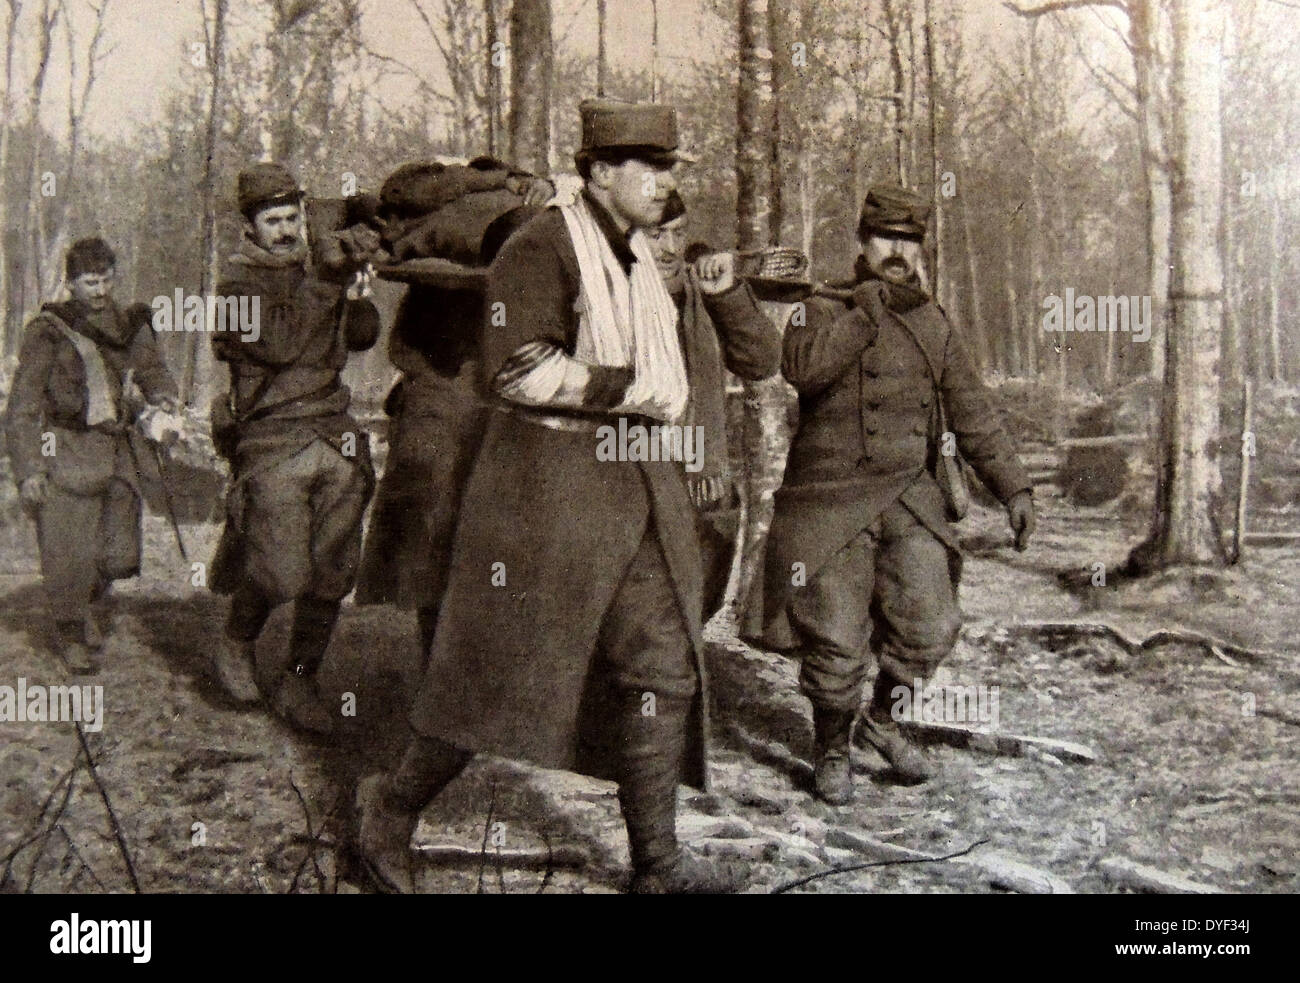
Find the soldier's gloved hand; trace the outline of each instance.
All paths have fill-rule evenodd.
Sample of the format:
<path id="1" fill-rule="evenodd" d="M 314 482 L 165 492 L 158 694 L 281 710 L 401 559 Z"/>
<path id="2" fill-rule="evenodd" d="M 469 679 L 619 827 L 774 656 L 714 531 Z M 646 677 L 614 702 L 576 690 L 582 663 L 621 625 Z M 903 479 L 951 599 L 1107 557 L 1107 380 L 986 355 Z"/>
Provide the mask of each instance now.
<path id="1" fill-rule="evenodd" d="M 735 256 L 728 252 L 706 254 L 699 258 L 695 265 L 701 289 L 706 294 L 718 294 L 730 289 L 735 283 Z"/>
<path id="2" fill-rule="evenodd" d="M 556 192 L 555 186 L 548 180 L 544 178 L 521 175 L 512 175 L 506 179 L 505 185 L 506 189 L 524 198 L 524 204 L 530 206 L 543 206 L 554 197 Z"/>
<path id="3" fill-rule="evenodd" d="M 371 283 L 374 272 L 373 267 L 368 264 L 361 270 L 357 271 L 352 282 L 346 290 L 346 296 L 349 301 L 356 301 L 366 299 L 372 296 L 373 292 Z"/>
<path id="4" fill-rule="evenodd" d="M 550 181 L 543 178 L 535 178 L 529 184 L 524 197 L 524 205 L 540 207 L 545 205 L 555 197 L 556 188 Z"/>
<path id="5" fill-rule="evenodd" d="M 1015 494 L 1007 505 L 1009 523 L 1015 538 L 1015 547 L 1019 552 L 1027 549 L 1030 539 L 1036 527 L 1036 521 L 1031 493 L 1027 491 L 1022 491 Z"/>
<path id="6" fill-rule="evenodd" d="M 185 432 L 185 422 L 184 418 L 161 407 L 150 405 L 141 412 L 139 419 L 142 429 L 148 439 L 165 446 L 170 446 L 178 442 Z"/>
<path id="7" fill-rule="evenodd" d="M 46 497 L 47 477 L 44 473 L 28 476 L 20 485 L 20 499 L 23 509 L 30 515 L 34 514 L 44 503 Z"/>
<path id="8" fill-rule="evenodd" d="M 886 316 L 885 310 L 886 290 L 884 284 L 877 280 L 871 280 L 857 285 L 851 294 L 854 307 L 863 311 L 877 327 Z"/>

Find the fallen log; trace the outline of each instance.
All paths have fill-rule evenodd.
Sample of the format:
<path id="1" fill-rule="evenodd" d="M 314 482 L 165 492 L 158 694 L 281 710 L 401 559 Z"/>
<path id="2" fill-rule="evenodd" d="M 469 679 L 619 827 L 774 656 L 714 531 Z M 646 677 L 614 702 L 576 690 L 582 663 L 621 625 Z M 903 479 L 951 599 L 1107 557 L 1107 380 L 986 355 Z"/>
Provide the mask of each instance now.
<path id="1" fill-rule="evenodd" d="M 1138 655 L 1163 645 L 1180 643 L 1193 645 L 1226 662 L 1228 655 L 1251 663 L 1259 663 L 1277 658 L 1275 653 L 1251 649 L 1205 633 L 1188 629 L 1160 629 L 1141 640 L 1129 638 L 1113 625 L 1103 622 L 1062 621 L 1058 622 L 1022 622 L 1006 625 L 1007 630 L 1018 635 L 1035 638 L 1050 648 L 1063 642 L 1076 641 L 1081 638 L 1097 638 L 1109 640 L 1131 655 Z"/>
<path id="2" fill-rule="evenodd" d="M 1029 864 L 996 851 L 986 851 L 950 859 L 949 863 L 972 865 L 982 871 L 992 885 L 1023 894 L 1073 894 L 1073 888 L 1064 880 Z M 839 828 L 828 830 L 826 840 L 827 846 L 850 850 L 874 860 L 895 862 L 900 861 L 939 861 L 942 857 L 888 843 L 863 834 Z"/>
<path id="3" fill-rule="evenodd" d="M 1260 546 L 1291 546 L 1300 543 L 1300 532 L 1278 532 L 1257 531 L 1253 532 L 1245 532 L 1242 537 L 1242 542 L 1247 545 Z"/>
<path id="4" fill-rule="evenodd" d="M 1218 888 L 1193 881 L 1180 875 L 1170 873 L 1120 857 L 1110 857 L 1101 861 L 1098 866 L 1106 877 L 1120 886 L 1147 893 L 1210 894 L 1226 893 Z"/>
<path id="5" fill-rule="evenodd" d="M 1059 759 L 1089 764 L 1098 762 L 1099 757 L 1093 749 L 1080 743 L 1035 736 L 985 731 L 966 725 L 904 719 L 899 722 L 899 726 L 922 743 L 940 743 L 956 748 L 1006 756 L 1021 756 L 1031 748 L 1050 754 Z"/>
<path id="6" fill-rule="evenodd" d="M 416 858 L 432 866 L 478 865 L 485 862 L 513 869 L 528 870 L 544 870 L 556 868 L 581 868 L 590 864 L 590 858 L 585 851 L 570 845 L 558 845 L 550 850 L 543 848 L 490 849 L 485 851 L 480 848 L 448 843 L 421 844 L 415 848 Z"/>

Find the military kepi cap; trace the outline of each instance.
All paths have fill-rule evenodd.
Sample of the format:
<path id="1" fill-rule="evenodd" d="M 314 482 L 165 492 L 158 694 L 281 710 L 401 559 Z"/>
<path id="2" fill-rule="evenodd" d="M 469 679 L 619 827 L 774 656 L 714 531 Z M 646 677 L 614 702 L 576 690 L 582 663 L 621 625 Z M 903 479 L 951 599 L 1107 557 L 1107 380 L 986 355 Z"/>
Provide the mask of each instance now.
<path id="1" fill-rule="evenodd" d="M 255 213 L 264 208 L 299 202 L 304 195 L 293 175 L 281 165 L 271 162 L 261 162 L 239 173 L 237 191 L 239 211 L 251 220 Z"/>
<path id="2" fill-rule="evenodd" d="M 636 151 L 635 156 L 652 161 L 669 163 L 679 161 L 694 162 L 695 158 L 680 151 L 676 109 L 670 105 L 655 103 L 637 103 L 600 99 L 583 101 L 579 107 L 582 125 L 582 141 L 579 153 L 591 156 L 603 151 Z"/>
<path id="3" fill-rule="evenodd" d="M 859 238 L 864 241 L 872 235 L 878 235 L 919 239 L 924 239 L 931 206 L 928 200 L 897 185 L 882 184 L 870 187 L 863 204 L 858 230 Z"/>

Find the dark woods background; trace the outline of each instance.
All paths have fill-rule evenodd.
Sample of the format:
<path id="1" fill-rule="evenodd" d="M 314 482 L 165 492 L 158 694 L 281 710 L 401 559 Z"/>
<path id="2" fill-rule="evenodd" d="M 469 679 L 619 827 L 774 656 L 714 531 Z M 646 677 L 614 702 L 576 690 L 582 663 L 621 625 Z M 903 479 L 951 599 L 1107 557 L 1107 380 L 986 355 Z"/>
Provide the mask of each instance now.
<path id="1" fill-rule="evenodd" d="M 121 7 L 153 0 L 6 0 L 3 184 L 4 354 L 15 353 L 21 322 L 58 283 L 61 251 L 73 237 L 106 233 L 122 253 L 122 295 L 145 298 L 202 282 L 207 130 L 217 55 L 223 61 L 212 174 L 223 252 L 236 231 L 230 196 L 236 169 L 266 152 L 294 167 L 314 194 L 337 195 L 347 172 L 368 188 L 401 162 L 438 154 L 510 153 L 513 62 L 523 53 L 537 59 L 547 39 L 513 35 L 537 24 L 510 8 L 548 8 L 553 57 L 548 165 L 570 171 L 578 100 L 597 91 L 599 53 L 575 46 L 575 25 L 601 15 L 597 0 L 465 2 L 458 0 L 202 0 L 208 33 L 178 50 L 157 50 L 146 37 L 104 42 Z M 866 3 L 744 4 L 762 10 L 760 70 L 778 83 L 756 109 L 776 116 L 776 146 L 754 184 L 753 211 L 770 211 L 771 239 L 806 249 L 818 277 L 849 272 L 856 206 L 870 181 L 892 176 L 929 191 L 936 172 L 954 195 L 940 198 L 940 296 L 967 327 L 986 367 L 1011 376 L 1040 374 L 1058 355 L 1039 329 L 1042 297 L 1072 287 L 1080 294 L 1150 294 L 1149 223 L 1168 226 L 1168 202 L 1148 173 L 1167 169 L 1160 111 L 1169 48 L 1158 16 L 1145 28 L 1113 4 L 1050 4 L 1071 9 L 1023 18 L 992 2 L 877 0 Z M 1228 376 L 1244 365 L 1258 378 L 1293 378 L 1295 262 L 1286 231 L 1296 218 L 1296 168 L 1287 138 L 1295 123 L 1297 13 L 1263 0 L 1233 3 L 1223 106 L 1228 312 L 1223 351 Z M 707 37 L 685 45 L 677 5 L 660 0 L 655 80 L 638 68 L 654 35 L 605 36 L 604 90 L 615 97 L 668 99 L 682 107 L 686 134 L 702 160 L 684 176 L 696 234 L 724 248 L 736 239 L 737 82 L 742 55 L 736 2 L 698 0 Z M 87 113 L 118 98 L 97 92 L 106 60 L 126 57 L 187 66 L 157 120 L 113 139 L 99 135 Z M 1105 337 L 1073 338 L 1064 363 L 1071 385 L 1112 386 L 1150 371 L 1154 346 Z M 385 52 L 397 13 L 426 33 L 427 60 L 413 66 Z M 51 64 L 76 62 L 70 92 L 50 87 Z M 376 95 L 395 76 L 413 96 L 397 105 Z M 218 12 L 225 21 L 220 53 L 213 42 Z M 46 173 L 56 179 L 53 196 L 41 195 Z"/>
<path id="2" fill-rule="evenodd" d="M 1169 288 L 1171 193 L 1179 175 L 1170 140 L 1173 101 L 1171 0 L 768 2 L 764 0 L 96 0 L 3 0 L 5 110 L 0 148 L 0 345 L 9 374 L 24 320 L 59 287 L 62 251 L 75 237 L 104 233 L 119 249 L 122 299 L 207 289 L 240 228 L 231 201 L 235 173 L 249 161 L 268 155 L 294 168 L 312 195 L 338 196 L 352 175 L 359 188 L 374 188 L 401 161 L 491 151 L 538 171 L 570 172 L 580 98 L 594 94 L 670 101 L 680 106 L 687 142 L 702 160 L 682 176 L 695 236 L 718 247 L 795 246 L 807 252 L 817 279 L 849 274 L 858 205 L 871 181 L 898 178 L 936 199 L 937 296 L 961 326 L 1027 437 L 1063 436 L 1070 427 L 1061 409 L 1139 384 L 1144 425 L 1154 427 L 1154 381 L 1162 378 L 1161 308 Z M 1297 169 L 1288 137 L 1295 129 L 1300 11 L 1277 0 L 1233 0 L 1226 9 L 1221 117 L 1224 299 L 1217 372 L 1226 421 L 1238 408 L 1243 377 L 1285 384 L 1296 377 L 1296 252 L 1287 248 L 1297 215 Z M 1119 333 L 1044 335 L 1042 298 L 1068 289 L 1079 295 L 1152 296 L 1157 332 L 1146 345 Z M 219 383 L 202 338 L 177 334 L 163 338 L 168 357 L 200 408 Z M 375 405 L 389 384 L 391 372 L 381 345 L 350 367 L 349 378 L 363 404 Z M 104 91 L 105 68 L 115 59 L 144 59 L 157 66 L 158 86 L 147 92 Z M 162 47 L 139 31 L 153 5 L 160 23 L 183 12 L 195 25 L 185 39 Z M 105 128 L 102 114 L 121 114 L 143 122 Z"/>

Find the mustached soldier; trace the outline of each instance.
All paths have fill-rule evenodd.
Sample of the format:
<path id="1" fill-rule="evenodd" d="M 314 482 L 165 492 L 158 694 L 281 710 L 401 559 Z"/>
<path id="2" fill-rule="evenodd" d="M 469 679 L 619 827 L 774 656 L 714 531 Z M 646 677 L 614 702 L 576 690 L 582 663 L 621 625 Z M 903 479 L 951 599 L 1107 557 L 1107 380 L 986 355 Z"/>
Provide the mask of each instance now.
<path id="1" fill-rule="evenodd" d="M 576 165 L 586 184 L 575 204 L 549 209 L 510 238 L 489 270 L 481 351 L 483 379 L 495 399 L 492 417 L 464 496 L 448 586 L 430 660 L 410 718 L 416 734 L 394 774 L 370 775 L 358 788 L 359 850 L 380 887 L 411 891 L 409 842 L 421 809 L 460 773 L 477 750 L 615 779 L 631 850 L 634 892 L 722 891 L 738 886 L 737 879 L 680 850 L 674 816 L 679 781 L 701 786 L 705 780 L 700 557 L 683 469 L 676 461 L 599 460 L 600 429 L 626 421 L 639 427 L 682 420 L 690 394 L 675 308 L 641 230 L 658 224 L 675 182 L 677 119 L 671 107 L 593 102 L 582 106 L 583 141 Z"/>
<path id="2" fill-rule="evenodd" d="M 1006 507 L 1018 548 L 1024 549 L 1034 526 L 1030 484 L 964 343 L 922 286 L 922 245 L 929 208 L 927 201 L 899 187 L 880 186 L 867 194 L 859 226 L 858 282 L 848 305 L 816 297 L 807 303 L 805 319 L 792 318 L 784 339 L 783 374 L 799 393 L 800 415 L 770 531 L 765 578 L 765 642 L 773 648 L 795 650 L 801 659 L 800 687 L 813 704 L 816 792 L 823 800 L 838 804 L 851 800 L 850 739 L 854 723 L 905 782 L 927 781 L 933 769 L 919 749 L 909 743 L 890 715 L 892 689 L 928 678 L 955 645 L 961 621 L 955 598 L 961 558 L 938 480 L 937 398 L 941 401 L 956 450 Z M 879 666 L 867 711 L 857 717 L 872 648 Z"/>
<path id="3" fill-rule="evenodd" d="M 90 609 L 114 581 L 138 574 L 141 560 L 141 495 L 131 428 L 137 416 L 161 410 L 180 429 L 174 416 L 176 387 L 156 345 L 147 307 L 121 310 L 112 299 L 115 253 L 101 238 L 76 241 L 66 254 L 65 273 L 71 300 L 47 305 L 27 325 L 7 409 L 7 437 L 10 457 L 23 506 L 36 519 L 44 585 L 55 624 L 58 650 L 69 671 L 88 674 L 97 668 L 94 655 L 103 641 Z M 136 387 L 152 407 L 140 405 Z"/>
<path id="4" fill-rule="evenodd" d="M 288 668 L 274 686 L 272 708 L 294 727 L 321 735 L 331 733 L 337 714 L 323 702 L 315 680 L 337 618 L 341 600 L 352 588 L 359 556 L 362 515 L 375 483 L 366 435 L 349 413 L 350 392 L 339 378 L 350 353 L 370 349 L 379 335 L 379 318 L 363 273 L 346 289 L 308 274 L 302 228 L 301 192 L 295 179 L 281 166 L 264 162 L 238 175 L 238 204 L 247 224 L 237 252 L 229 260 L 217 292 L 223 297 L 258 298 L 261 322 L 258 331 L 213 333 L 214 354 L 231 368 L 230 398 L 214 407 L 214 429 L 232 463 L 233 483 L 227 499 L 228 517 L 210 579 L 214 590 L 233 595 L 224 639 L 214 655 L 214 673 L 229 695 L 241 704 L 258 700 L 254 655 L 256 641 L 274 606 L 295 602 Z"/>

